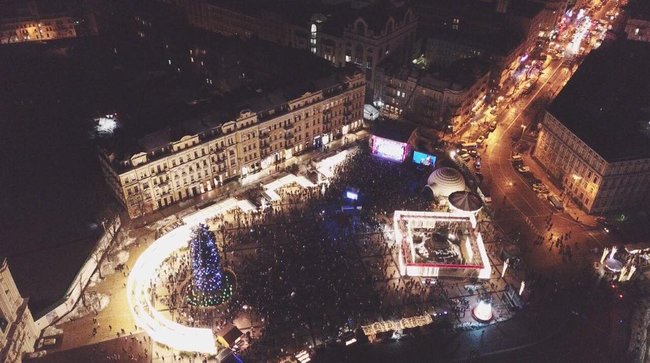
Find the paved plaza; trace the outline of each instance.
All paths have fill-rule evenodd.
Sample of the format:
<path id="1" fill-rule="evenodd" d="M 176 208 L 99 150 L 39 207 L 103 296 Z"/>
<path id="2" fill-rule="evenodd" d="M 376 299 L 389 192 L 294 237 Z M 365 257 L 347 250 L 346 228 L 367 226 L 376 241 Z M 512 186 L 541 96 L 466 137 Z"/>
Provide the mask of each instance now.
<path id="1" fill-rule="evenodd" d="M 322 196 L 318 187 L 307 191 L 294 184 L 282 188 L 278 192 L 283 199 L 273 205 L 273 212 L 249 214 L 235 211 L 210 220 L 208 224 L 216 233 L 225 267 L 234 271 L 238 280 L 237 290 L 230 311 L 208 317 L 214 330 L 230 320 L 251 336 L 251 345 L 243 354 L 252 358 L 269 358 L 288 352 L 324 345 L 337 339 L 343 332 L 372 322 L 430 313 L 441 319 L 447 319 L 455 326 L 478 326 L 470 311 L 477 304 L 480 295 L 491 297 L 496 322 L 509 320 L 513 313 L 504 297 L 507 283 L 516 288 L 521 284 L 523 271 L 511 267 L 505 279 L 500 276 L 503 263 L 500 256 L 502 235 L 485 214 L 479 215 L 479 230 L 484 236 L 492 269 L 492 278 L 484 281 L 440 278 L 435 283 L 427 283 L 424 278 L 400 277 L 392 231 L 392 216 L 387 213 L 373 214 L 345 215 L 336 211 L 338 201 L 329 194 Z M 177 224 L 179 219 L 172 216 L 159 224 L 123 231 L 119 238 L 133 242 L 125 247 L 130 256 L 122 271 L 105 277 L 91 290 L 111 297 L 108 306 L 101 311 L 61 325 L 65 333 L 58 351 L 108 342 L 118 344 L 124 337 L 140 333 L 130 315 L 125 295 L 125 285 L 129 270 L 142 251 L 159 236 Z M 322 225 L 327 233 L 320 237 L 334 234 L 337 242 L 328 246 L 305 245 L 298 249 L 295 243 L 310 236 L 308 226 Z M 180 358 L 182 354 L 153 343 L 148 354 L 150 361 Z M 169 290 L 157 289 L 155 306 L 170 319 L 175 314 L 160 302 L 169 301 Z M 257 280 L 267 277 L 262 269 L 278 268 L 284 264 L 274 282 L 266 285 Z M 287 296 L 270 295 L 279 301 L 255 301 L 257 293 L 266 298 L 260 286 L 271 288 L 272 294 L 286 292 Z M 411 195 L 401 202 L 400 207 L 422 208 L 426 203 Z M 412 177 L 426 177 L 427 172 L 412 170 L 406 173 Z M 390 170 L 407 167 L 378 160 L 379 165 L 387 165 Z M 407 188 L 396 192 L 394 198 L 404 198 Z M 302 296 L 295 297 L 290 293 L 313 294 L 316 299 Z M 318 306 L 291 304 L 291 299 Z M 285 233 L 270 238 L 262 233 Z M 405 182 L 399 175 L 390 183 Z M 282 282 L 282 278 L 291 279 L 291 286 Z M 368 198 L 376 197 L 369 187 Z M 286 315 L 287 321 L 273 320 Z M 379 204 L 391 205 L 394 201 L 390 200 Z M 284 306 L 285 310 L 275 311 L 279 306 Z M 320 296 L 330 297 L 322 302 Z"/>

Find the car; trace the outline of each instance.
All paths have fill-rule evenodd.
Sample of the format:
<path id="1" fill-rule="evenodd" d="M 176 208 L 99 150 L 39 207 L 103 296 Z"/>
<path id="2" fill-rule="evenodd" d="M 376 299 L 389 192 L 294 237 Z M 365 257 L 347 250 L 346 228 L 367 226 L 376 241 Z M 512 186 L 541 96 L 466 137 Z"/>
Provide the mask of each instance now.
<path id="1" fill-rule="evenodd" d="M 474 157 L 478 157 L 479 155 L 478 151 L 475 149 L 469 149 L 468 152 L 470 156 Z"/>
<path id="2" fill-rule="evenodd" d="M 480 170 L 481 166 L 481 160 L 479 156 L 478 159 L 477 157 L 474 163 L 474 166 L 476 170 Z"/>
<path id="3" fill-rule="evenodd" d="M 531 172 L 523 172 L 522 175 L 526 181 L 528 185 L 530 185 L 534 184 L 539 181 Z"/>
<path id="4" fill-rule="evenodd" d="M 551 205 L 553 207 L 558 210 L 562 210 L 563 209 L 563 205 L 562 203 L 557 196 L 551 193 L 547 194 L 547 199 Z"/>
<path id="5" fill-rule="evenodd" d="M 618 232 L 618 227 L 604 219 L 600 218 L 602 219 L 598 219 L 597 223 L 606 233 L 610 233 L 614 232 L 614 233 Z"/>
<path id="6" fill-rule="evenodd" d="M 497 127 L 497 121 L 492 121 L 489 126 L 489 130 L 491 131 L 495 131 Z"/>
<path id="7" fill-rule="evenodd" d="M 534 187 L 533 190 L 534 191 L 537 193 L 542 194 L 548 194 L 549 192 L 549 190 L 545 187 Z"/>
<path id="8" fill-rule="evenodd" d="M 485 137 L 483 136 L 479 136 L 476 141 L 476 143 L 479 145 L 483 145 L 481 144 L 485 141 Z"/>
<path id="9" fill-rule="evenodd" d="M 467 150 L 462 149 L 458 154 L 458 155 L 463 161 L 467 161 L 470 160 L 470 155 L 467 151 Z"/>
<path id="10" fill-rule="evenodd" d="M 527 166 L 523 165 L 517 168 L 517 170 L 518 172 L 523 173 L 528 173 L 530 170 L 531 169 Z"/>

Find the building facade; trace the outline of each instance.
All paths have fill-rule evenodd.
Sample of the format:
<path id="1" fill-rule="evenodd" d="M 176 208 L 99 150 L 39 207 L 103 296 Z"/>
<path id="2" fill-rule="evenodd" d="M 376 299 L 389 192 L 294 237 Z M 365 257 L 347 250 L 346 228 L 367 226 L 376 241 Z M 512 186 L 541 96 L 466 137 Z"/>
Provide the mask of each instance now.
<path id="1" fill-rule="evenodd" d="M 650 70 L 647 66 L 647 60 L 650 55 L 649 43 L 625 40 L 618 40 L 592 51 L 562 90 L 548 107 L 542 123 L 533 155 L 549 172 L 561 186 L 566 196 L 571 198 L 580 207 L 589 213 L 601 213 L 643 206 L 650 198 L 650 97 Z M 605 73 L 609 77 L 600 77 Z"/>
<path id="2" fill-rule="evenodd" d="M 546 168 L 548 172 L 560 182 L 565 192 L 577 205 L 590 214 L 600 214 L 605 212 L 639 206 L 643 201 L 647 201 L 650 196 L 650 158 L 645 158 L 614 161 L 607 161 L 553 116 L 547 112 L 541 126 L 533 156 Z"/>
<path id="3" fill-rule="evenodd" d="M 248 101 L 247 107 L 231 120 L 224 121 L 208 119 L 185 124 L 183 135 L 174 134 L 173 130 L 165 129 L 146 136 L 127 152 L 119 152 L 109 147 L 100 147 L 100 159 L 103 172 L 110 188 L 132 217 L 140 216 L 211 190 L 229 181 L 238 179 L 270 167 L 299 153 L 325 145 L 332 140 L 362 127 L 365 90 L 365 78 L 363 72 L 346 70 L 337 78 L 332 77 L 313 82 L 313 89 L 289 98 L 276 91 Z"/>
<path id="4" fill-rule="evenodd" d="M 379 95 L 378 102 L 381 107 L 381 113 L 390 118 L 405 118 L 415 122 L 436 128 L 449 125 L 454 129 L 462 127 L 464 122 L 469 122 L 469 114 L 482 104 L 489 86 L 490 74 L 488 64 L 476 59 L 466 59 L 457 62 L 447 69 L 435 74 L 425 71 L 421 71 L 409 66 L 402 67 L 395 72 L 386 72 L 380 69 L 381 86 L 375 90 L 375 96 Z"/>
<path id="5" fill-rule="evenodd" d="M 0 44 L 16 43 L 34 41 L 43 41 L 56 39 L 73 38 L 77 36 L 75 28 L 75 21 L 65 9 L 52 9 L 46 4 L 34 0 L 30 0 L 21 5 L 17 3 L 6 7 L 5 11 L 0 19 Z"/>
<path id="6" fill-rule="evenodd" d="M 22 353 L 32 352 L 39 333 L 27 304 L 27 299 L 21 297 L 19 292 L 11 275 L 6 259 L 3 259 L 0 263 L 0 361 L 5 362 L 22 362 Z"/>
<path id="7" fill-rule="evenodd" d="M 337 67 L 342 67 L 348 64 L 354 64 L 367 72 L 367 85 L 371 90 L 375 85 L 375 68 L 383 59 L 396 52 L 401 52 L 406 56 L 411 56 L 411 48 L 416 36 L 417 19 L 408 3 L 400 3 L 384 0 L 369 3 L 349 4 L 331 6 L 317 1 L 307 2 L 303 4 L 295 3 L 290 7 L 279 4 L 252 1 L 247 2 L 220 3 L 205 1 L 174 0 L 175 4 L 183 8 L 188 18 L 189 23 L 197 27 L 229 36 L 244 38 L 256 38 L 285 46 L 308 51 L 330 62 Z"/>

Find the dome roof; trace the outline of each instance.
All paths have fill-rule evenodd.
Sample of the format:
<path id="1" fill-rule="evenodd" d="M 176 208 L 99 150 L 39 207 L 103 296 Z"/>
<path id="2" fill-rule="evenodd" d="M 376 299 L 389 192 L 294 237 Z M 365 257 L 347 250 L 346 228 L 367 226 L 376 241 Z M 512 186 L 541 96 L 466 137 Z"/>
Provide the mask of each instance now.
<path id="1" fill-rule="evenodd" d="M 459 191 L 451 193 L 448 197 L 449 204 L 455 208 L 463 211 L 472 212 L 478 211 L 482 206 L 482 202 L 478 194 L 471 192 Z"/>
<path id="2" fill-rule="evenodd" d="M 454 192 L 459 191 L 464 191 L 466 186 L 465 181 L 461 173 L 455 169 L 447 167 L 442 167 L 433 171 L 426 182 L 436 196 L 441 197 L 447 197 Z"/>

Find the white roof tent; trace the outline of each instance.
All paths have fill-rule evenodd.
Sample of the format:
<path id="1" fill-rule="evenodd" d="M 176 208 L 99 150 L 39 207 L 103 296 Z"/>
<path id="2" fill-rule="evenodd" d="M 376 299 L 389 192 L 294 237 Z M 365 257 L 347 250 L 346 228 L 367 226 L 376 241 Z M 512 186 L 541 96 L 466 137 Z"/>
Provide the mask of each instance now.
<path id="1" fill-rule="evenodd" d="M 401 275 L 428 277 L 475 277 L 486 279 L 491 276 L 491 268 L 482 238 L 477 229 L 477 223 L 474 216 L 465 212 L 433 212 L 411 211 L 394 211 L 394 230 L 396 243 L 400 245 L 399 254 L 399 266 Z"/>
<path id="2" fill-rule="evenodd" d="M 463 191 L 466 189 L 466 185 L 464 177 L 458 170 L 447 167 L 441 167 L 433 171 L 428 178 L 427 183 L 428 186 L 436 197 L 441 197 L 446 198 L 451 194 L 458 191 Z"/>
<path id="3" fill-rule="evenodd" d="M 369 104 L 365 104 L 364 107 L 364 119 L 369 120 L 376 120 L 379 116 L 379 111 L 373 106 Z"/>

